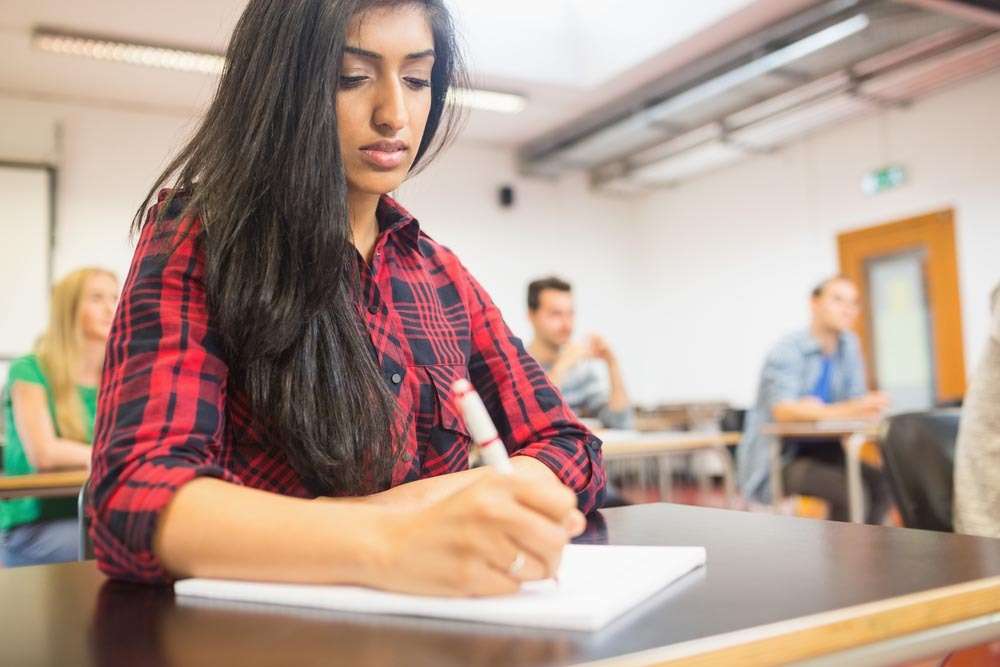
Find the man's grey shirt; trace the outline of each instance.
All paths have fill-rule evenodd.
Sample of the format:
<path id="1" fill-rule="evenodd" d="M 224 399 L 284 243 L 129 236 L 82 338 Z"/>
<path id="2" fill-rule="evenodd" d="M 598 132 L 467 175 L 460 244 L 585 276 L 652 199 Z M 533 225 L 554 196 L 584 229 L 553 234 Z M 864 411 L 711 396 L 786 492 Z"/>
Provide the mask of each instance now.
<path id="1" fill-rule="evenodd" d="M 609 406 L 610 386 L 606 365 L 595 359 L 586 359 L 572 367 L 564 376 L 559 388 L 570 408 L 581 418 L 598 419 L 605 428 L 620 429 L 630 429 L 633 425 L 633 414 L 630 407 L 619 411 L 612 410 Z M 547 372 L 551 371 L 552 365 L 544 366 Z"/>

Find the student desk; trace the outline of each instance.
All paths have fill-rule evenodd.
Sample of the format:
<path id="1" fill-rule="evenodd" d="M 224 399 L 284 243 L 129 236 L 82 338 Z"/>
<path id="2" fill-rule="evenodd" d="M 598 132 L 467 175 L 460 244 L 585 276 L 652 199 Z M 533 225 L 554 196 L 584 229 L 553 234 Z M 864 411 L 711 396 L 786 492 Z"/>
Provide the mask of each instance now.
<path id="1" fill-rule="evenodd" d="M 593 517 L 582 540 L 594 543 L 706 546 L 708 564 L 595 634 L 256 606 L 247 607 L 175 601 L 169 588 L 146 587 L 106 581 L 91 562 L 0 571 L 0 664 L 19 665 L 330 665 L 484 666 L 537 667 L 573 664 L 632 665 L 753 665 L 808 660 L 816 664 L 887 664 L 1000 638 L 1000 540 L 659 503 L 604 510 Z"/>
<path id="2" fill-rule="evenodd" d="M 82 469 L 24 475 L 0 476 L 0 499 L 29 496 L 34 497 L 49 497 L 72 496 L 77 495 L 89 476 L 89 471 Z"/>
<path id="3" fill-rule="evenodd" d="M 652 457 L 661 460 L 669 456 L 704 450 L 714 451 L 722 464 L 723 476 L 727 498 L 733 498 L 736 492 L 734 465 L 727 446 L 738 444 L 741 434 L 737 432 L 692 432 L 670 431 L 646 432 L 615 430 L 603 430 L 594 433 L 602 440 L 602 452 L 605 461 Z M 663 476 L 671 474 L 660 465 L 660 476 L 661 498 L 667 498 L 669 494 L 669 480 Z"/>
<path id="4" fill-rule="evenodd" d="M 782 475 L 782 447 L 785 439 L 810 440 L 830 440 L 839 441 L 844 451 L 847 471 L 847 485 L 850 520 L 855 523 L 863 523 L 865 512 L 861 468 L 861 450 L 865 442 L 872 440 L 877 441 L 881 436 L 881 426 L 879 421 L 820 421 L 816 422 L 787 422 L 767 424 L 763 429 L 764 434 L 775 436 L 770 447 L 770 461 L 771 465 L 770 484 L 773 503 L 777 503 L 784 495 Z"/>

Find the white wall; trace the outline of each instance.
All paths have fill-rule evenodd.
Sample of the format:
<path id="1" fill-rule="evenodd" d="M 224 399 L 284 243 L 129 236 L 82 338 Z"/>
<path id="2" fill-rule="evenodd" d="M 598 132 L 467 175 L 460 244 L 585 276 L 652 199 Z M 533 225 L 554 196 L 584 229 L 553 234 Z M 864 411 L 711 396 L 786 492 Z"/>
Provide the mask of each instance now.
<path id="1" fill-rule="evenodd" d="M 53 163 L 57 166 L 57 227 L 54 268 L 56 278 L 84 264 L 98 264 L 116 271 L 123 280 L 132 256 L 129 228 L 132 217 L 142 198 L 173 152 L 179 148 L 192 127 L 192 119 L 181 116 L 120 111 L 104 108 L 43 102 L 0 96 L 0 124 L 6 129 L 0 136 L 0 158 Z M 17 267 L 1 267 L 6 285 L 9 271 Z"/>
<path id="2" fill-rule="evenodd" d="M 630 222 L 632 206 L 620 199 L 590 195 L 584 183 L 568 180 L 558 183 L 518 178 L 511 152 L 493 148 L 456 145 L 397 193 L 399 200 L 419 218 L 425 230 L 441 242 L 454 248 L 477 278 L 486 286 L 518 335 L 530 338 L 524 306 L 526 283 L 533 278 L 555 272 L 578 284 L 580 321 L 585 330 L 601 329 L 616 343 L 628 331 L 624 291 L 630 275 L 621 268 L 626 265 L 628 245 L 622 235 Z M 54 266 L 57 277 L 80 265 L 96 263 L 115 270 L 123 279 L 133 254 L 128 229 L 134 211 L 150 185 L 193 128 L 192 118 L 0 97 L 0 127 L 17 130 L 0 134 L 0 159 L 55 162 L 59 169 L 57 204 L 58 226 Z M 504 183 L 516 187 L 516 205 L 502 210 L 497 202 L 497 188 Z M 0 283 L 15 284 L 18 266 L 0 266 Z"/>
<path id="3" fill-rule="evenodd" d="M 3 205 L 1 217 L 3 228 L 3 242 L 0 246 L 0 266 L 17 266 L 17 283 L 8 283 L 8 288 L 0 291 L 0 318 L 3 322 L 0 332 L 0 356 L 15 356 L 32 345 L 39 332 L 30 323 L 43 321 L 46 316 L 48 285 L 48 251 L 50 235 L 50 178 L 47 171 L 39 168 L 21 168 L 0 165 L 0 201 Z"/>
<path id="4" fill-rule="evenodd" d="M 979 354 L 986 331 L 988 292 L 1000 277 L 1000 131 L 1000 75 L 989 76 L 926 100 L 914 107 L 832 129 L 771 156 L 758 158 L 639 201 L 594 196 L 582 181 L 569 178 L 556 182 L 520 179 L 508 151 L 470 145 L 456 145 L 425 172 L 403 186 L 397 195 L 433 237 L 455 249 L 494 297 L 517 335 L 529 337 L 523 295 L 528 280 L 555 271 L 577 285 L 579 330 L 604 332 L 618 351 L 633 395 L 643 403 L 706 397 L 751 402 L 763 352 L 782 332 L 805 323 L 807 290 L 815 281 L 837 269 L 835 233 L 949 206 L 955 207 L 968 367 Z M 193 128 L 189 118 L 0 97 L 0 158 L 55 159 L 60 167 L 56 275 L 86 263 L 104 264 L 124 275 L 132 255 L 127 233 L 133 211 L 149 184 Z M 862 173 L 891 161 L 905 164 L 912 182 L 897 191 L 870 198 L 859 192 Z M 510 211 L 498 207 L 496 189 L 506 182 L 515 186 L 518 201 Z M 16 267 L 0 266 L 0 282 L 13 284 Z M 55 125 L 61 125 L 61 141 L 53 140 Z"/>
<path id="5" fill-rule="evenodd" d="M 649 292 L 658 295 L 644 304 L 640 319 L 648 332 L 639 348 L 658 351 L 649 363 L 630 367 L 635 394 L 642 400 L 720 397 L 745 404 L 752 401 L 763 353 L 782 333 L 807 322 L 807 291 L 816 281 L 838 269 L 835 235 L 844 230 L 878 224 L 947 207 L 955 208 L 967 369 L 971 369 L 982 348 L 988 325 L 988 294 L 1000 277 L 1000 74 L 993 74 L 927 99 L 911 108 L 853 122 L 807 139 L 775 155 L 756 158 L 648 198 L 640 206 L 641 255 Z M 901 163 L 908 169 L 911 183 L 891 192 L 868 198 L 859 188 L 863 173 L 891 162 Z"/>
<path id="6" fill-rule="evenodd" d="M 630 263 L 634 248 L 630 230 L 635 227 L 634 204 L 621 198 L 593 195 L 582 181 L 569 178 L 554 182 L 518 177 L 512 155 L 506 152 L 473 146 L 455 146 L 412 180 L 402 185 L 397 197 L 421 223 L 422 229 L 440 242 L 452 248 L 494 298 L 514 332 L 529 342 L 530 330 L 526 314 L 526 287 L 531 280 L 556 273 L 574 285 L 580 334 L 599 330 L 618 349 L 630 345 L 633 323 L 629 290 L 641 278 Z M 515 187 L 515 205 L 507 210 L 499 206 L 497 189 L 506 184 Z"/>

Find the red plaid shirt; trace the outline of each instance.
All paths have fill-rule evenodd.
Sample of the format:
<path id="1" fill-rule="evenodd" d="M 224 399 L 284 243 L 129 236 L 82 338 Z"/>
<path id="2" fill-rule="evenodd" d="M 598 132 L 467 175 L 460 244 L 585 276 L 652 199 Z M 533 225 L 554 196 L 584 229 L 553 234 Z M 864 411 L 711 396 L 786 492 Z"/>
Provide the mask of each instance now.
<path id="1" fill-rule="evenodd" d="M 164 263 L 164 244 L 176 239 L 178 223 L 146 223 L 138 244 L 109 339 L 99 401 L 88 512 L 98 565 L 111 577 L 151 582 L 169 579 L 151 548 L 158 515 L 182 485 L 201 475 L 290 496 L 313 496 L 279 450 L 265 447 L 245 397 L 227 386 L 228 368 L 206 302 L 199 222 Z M 381 230 L 370 266 L 360 262 L 361 291 L 369 336 L 387 382 L 396 394 L 403 428 L 402 454 L 393 471 L 391 485 L 467 469 L 471 440 L 449 397 L 452 381 L 468 377 L 481 395 L 510 453 L 538 458 L 578 494 L 580 510 L 587 512 L 599 505 L 605 482 L 599 441 L 581 425 L 541 369 L 506 326 L 497 307 L 452 252 L 420 231 L 417 221 L 391 199 L 384 196 L 377 210 Z"/>

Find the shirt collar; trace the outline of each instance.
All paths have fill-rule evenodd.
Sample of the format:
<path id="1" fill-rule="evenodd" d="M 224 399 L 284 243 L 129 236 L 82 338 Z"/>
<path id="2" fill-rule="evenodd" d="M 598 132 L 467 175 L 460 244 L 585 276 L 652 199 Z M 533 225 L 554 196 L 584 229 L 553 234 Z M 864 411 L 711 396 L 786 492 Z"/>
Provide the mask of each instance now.
<path id="1" fill-rule="evenodd" d="M 809 329 L 806 329 L 799 334 L 798 345 L 801 351 L 805 354 L 811 354 L 824 355 L 820 345 Z M 841 333 L 838 336 L 838 345 L 835 354 L 839 355 L 844 348 L 845 340 L 845 334 Z"/>
<path id="2" fill-rule="evenodd" d="M 387 195 L 382 195 L 379 200 L 376 211 L 376 216 L 378 223 L 380 236 L 396 235 L 401 239 L 408 241 L 415 247 L 419 236 L 419 222 L 405 208 L 392 198 Z"/>

